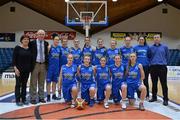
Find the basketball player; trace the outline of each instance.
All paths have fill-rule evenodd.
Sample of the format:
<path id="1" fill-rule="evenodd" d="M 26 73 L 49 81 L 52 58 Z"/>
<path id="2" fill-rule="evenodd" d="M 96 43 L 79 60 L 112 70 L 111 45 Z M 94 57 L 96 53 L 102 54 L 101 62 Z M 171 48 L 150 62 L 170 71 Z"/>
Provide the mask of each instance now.
<path id="1" fill-rule="evenodd" d="M 120 48 L 120 53 L 122 57 L 122 63 L 125 67 L 128 63 L 130 53 L 134 52 L 134 50 L 132 46 L 131 45 L 132 38 L 128 36 L 126 36 L 124 41 L 125 45 L 124 46 Z"/>
<path id="2" fill-rule="evenodd" d="M 83 61 L 84 61 L 84 65 L 83 63 L 80 67 L 79 65 L 78 72 L 78 76 L 80 77 L 81 89 L 81 95 L 82 99 L 86 99 L 85 100 L 89 105 L 91 107 L 93 106 L 95 102 L 94 103 L 94 98 L 96 90 L 96 88 L 95 90 L 96 86 L 93 75 L 94 71 L 92 65 L 90 63 L 90 56 L 86 55 L 85 54 Z"/>
<path id="3" fill-rule="evenodd" d="M 78 67 L 81 63 L 82 62 L 81 58 L 80 54 L 81 56 L 81 48 L 79 46 L 80 43 L 78 39 L 74 39 L 73 44 L 74 42 L 74 47 L 71 47 L 70 51 L 73 56 L 73 64 L 77 66 Z"/>
<path id="4" fill-rule="evenodd" d="M 121 89 L 122 96 L 122 100 L 121 105 L 122 103 L 122 109 L 126 109 L 126 105 L 125 101 L 127 94 L 127 86 L 125 81 L 125 77 L 124 72 L 125 74 L 125 69 L 123 65 L 121 63 L 122 60 L 120 55 L 116 55 L 114 59 L 115 59 L 115 63 L 112 67 L 111 65 L 110 71 L 112 79 L 112 94 L 113 100 L 115 103 L 119 103 L 121 99 L 121 96 L 120 91 Z"/>
<path id="5" fill-rule="evenodd" d="M 65 37 L 63 37 L 61 41 L 62 47 L 61 45 L 61 50 L 62 54 L 60 60 L 60 69 L 62 65 L 66 65 L 67 63 L 67 56 L 70 52 L 70 51 L 67 45 L 68 43 L 68 39 Z"/>
<path id="6" fill-rule="evenodd" d="M 132 53 L 131 52 L 129 61 L 126 71 L 126 79 L 128 91 L 128 97 L 130 101 L 130 103 L 131 105 L 134 98 L 134 94 L 136 90 L 137 91 L 139 90 L 141 92 L 140 97 L 139 109 L 142 111 L 146 110 L 145 109 L 143 104 L 144 102 L 144 100 L 146 96 L 146 88 L 143 82 L 144 78 L 144 73 L 143 69 L 142 64 L 137 63 L 136 60 L 137 58 L 136 53 Z"/>
<path id="7" fill-rule="evenodd" d="M 119 54 L 119 50 L 116 48 L 117 42 L 118 41 L 112 40 L 111 39 L 111 44 L 110 42 L 111 46 L 112 47 L 107 50 L 107 64 L 109 67 L 113 65 L 114 65 L 114 59 L 115 55 L 118 55 Z"/>
<path id="8" fill-rule="evenodd" d="M 75 65 L 73 65 L 73 56 L 72 54 L 68 54 L 67 59 L 67 64 L 62 66 L 61 69 L 60 75 L 59 78 L 59 94 L 61 93 L 61 89 L 62 87 L 63 96 L 65 100 L 66 104 L 67 103 L 71 102 L 71 106 L 72 108 L 75 107 L 75 101 L 77 97 L 78 93 L 77 85 L 76 76 L 75 78 L 77 71 L 77 66 Z"/>
<path id="9" fill-rule="evenodd" d="M 90 44 L 91 42 L 90 38 L 89 37 L 85 37 L 84 43 L 85 43 L 83 48 L 82 51 L 81 55 L 82 59 L 83 59 L 85 55 L 91 56 L 90 57 L 90 62 L 92 62 L 93 58 L 94 51 L 93 50 Z"/>
<path id="10" fill-rule="evenodd" d="M 57 100 L 58 100 L 58 96 L 57 98 L 55 93 L 56 91 L 56 85 L 58 81 L 59 74 L 60 68 L 60 63 L 61 51 L 61 47 L 59 45 L 59 40 L 60 40 L 58 35 L 53 35 L 53 45 L 50 46 L 50 49 L 48 59 L 49 59 L 48 66 L 47 76 L 46 80 L 47 84 L 47 102 L 51 101 L 50 93 L 51 85 L 52 82 L 52 90 L 53 96 L 52 94 L 52 99 Z"/>
<path id="11" fill-rule="evenodd" d="M 142 36 L 141 35 L 138 39 L 138 41 L 139 45 L 135 46 L 134 49 L 137 55 L 137 62 L 142 64 L 143 65 L 143 69 L 145 74 L 145 79 L 143 80 L 144 84 L 145 85 L 147 90 L 147 94 L 146 97 L 148 101 L 149 97 L 149 85 L 148 81 L 149 71 L 149 60 L 148 56 L 149 50 L 149 46 L 147 44 L 146 39 Z"/>
<path id="12" fill-rule="evenodd" d="M 104 106 L 106 109 L 109 108 L 108 100 L 109 100 L 111 93 L 110 77 L 109 69 L 107 65 L 106 64 L 106 59 L 105 57 L 101 57 L 100 60 L 100 64 L 102 65 L 97 65 L 94 69 L 95 78 L 97 83 L 97 100 L 100 102 L 104 100 Z"/>
<path id="13" fill-rule="evenodd" d="M 103 40 L 99 38 L 97 41 L 98 47 L 97 45 L 95 52 L 94 50 L 93 64 L 94 65 L 100 65 L 100 58 L 104 56 L 106 56 L 106 48 L 104 46 L 104 41 Z"/>

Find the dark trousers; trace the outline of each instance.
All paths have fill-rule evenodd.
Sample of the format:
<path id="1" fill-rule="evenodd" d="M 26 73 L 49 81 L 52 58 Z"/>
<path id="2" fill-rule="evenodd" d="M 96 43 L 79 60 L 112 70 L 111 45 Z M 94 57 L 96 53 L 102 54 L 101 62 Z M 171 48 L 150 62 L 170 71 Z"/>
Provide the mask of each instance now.
<path id="1" fill-rule="evenodd" d="M 157 87 L 158 83 L 158 79 L 159 77 L 160 81 L 162 88 L 164 100 L 168 100 L 168 93 L 167 78 L 167 69 L 166 65 L 152 65 L 150 68 L 151 77 L 152 81 L 152 97 L 153 99 L 157 99 L 157 89 L 158 91 Z"/>
<path id="2" fill-rule="evenodd" d="M 149 74 L 149 66 L 143 66 L 143 68 L 145 75 L 145 79 L 143 80 L 144 84 L 145 85 L 147 90 L 147 93 L 146 97 L 149 97 L 149 84 L 148 80 Z"/>
<path id="3" fill-rule="evenodd" d="M 149 84 L 148 80 L 149 72 L 149 66 L 143 66 L 143 68 L 145 75 L 145 79 L 143 81 L 144 85 L 145 85 L 147 90 L 147 94 L 146 97 L 149 97 Z M 137 94 L 140 99 L 140 91 L 137 91 Z"/>
<path id="4" fill-rule="evenodd" d="M 26 93 L 27 83 L 29 75 L 29 72 L 23 72 L 25 73 L 21 72 L 19 78 L 17 75 L 16 78 L 15 93 L 16 102 L 20 102 L 22 98 L 22 102 L 26 101 Z"/>

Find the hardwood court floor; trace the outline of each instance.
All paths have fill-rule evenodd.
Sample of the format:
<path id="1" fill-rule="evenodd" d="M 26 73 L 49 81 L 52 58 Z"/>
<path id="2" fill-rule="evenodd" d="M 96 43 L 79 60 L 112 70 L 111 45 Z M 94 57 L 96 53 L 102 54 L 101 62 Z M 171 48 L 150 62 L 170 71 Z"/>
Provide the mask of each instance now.
<path id="1" fill-rule="evenodd" d="M 179 94 L 180 88 L 180 79 L 179 81 L 175 80 L 177 81 L 173 80 L 168 80 L 169 97 L 169 99 L 179 104 L 180 104 L 180 98 Z M 1 79 L 0 82 L 0 96 L 1 96 L 14 91 L 15 83 L 15 81 L 13 81 L 3 82 Z M 162 92 L 160 82 L 158 84 L 158 95 L 162 96 Z M 151 80 L 149 80 L 150 89 L 151 91 Z"/>

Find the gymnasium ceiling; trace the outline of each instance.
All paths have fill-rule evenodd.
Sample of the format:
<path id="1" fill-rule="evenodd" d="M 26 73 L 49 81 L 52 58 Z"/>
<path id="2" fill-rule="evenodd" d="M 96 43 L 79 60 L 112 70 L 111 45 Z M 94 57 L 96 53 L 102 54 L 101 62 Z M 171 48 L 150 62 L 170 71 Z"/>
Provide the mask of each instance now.
<path id="1" fill-rule="evenodd" d="M 157 0 L 119 0 L 116 2 L 112 2 L 112 0 L 107 0 L 108 2 L 108 9 L 109 27 L 125 20 L 136 15 L 154 7 L 160 4 L 162 3 L 158 3 Z M 65 23 L 64 19 L 66 15 L 66 3 L 63 1 L 65 0 L 0 0 L 0 6 L 1 6 L 11 1 L 14 1 L 37 12 L 46 16 L 60 23 L 65 25 Z M 180 0 L 165 0 L 163 1 L 167 4 L 169 4 L 179 9 L 180 9 Z M 94 34 L 108 27 L 92 27 L 90 31 L 90 34 Z M 81 28 L 83 27 L 70 27 L 73 29 L 81 33 L 84 33 L 84 30 Z"/>

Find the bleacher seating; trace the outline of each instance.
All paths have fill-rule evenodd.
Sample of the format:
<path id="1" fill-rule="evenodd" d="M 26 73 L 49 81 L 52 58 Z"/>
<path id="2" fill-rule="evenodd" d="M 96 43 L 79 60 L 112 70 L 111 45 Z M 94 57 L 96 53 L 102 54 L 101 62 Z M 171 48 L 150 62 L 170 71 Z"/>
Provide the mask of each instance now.
<path id="1" fill-rule="evenodd" d="M 5 70 L 11 66 L 12 66 L 12 60 L 13 48 L 0 48 L 0 74 Z"/>
<path id="2" fill-rule="evenodd" d="M 180 50 L 178 49 L 170 49 L 169 52 L 169 58 L 168 65 L 171 66 L 180 66 Z"/>

